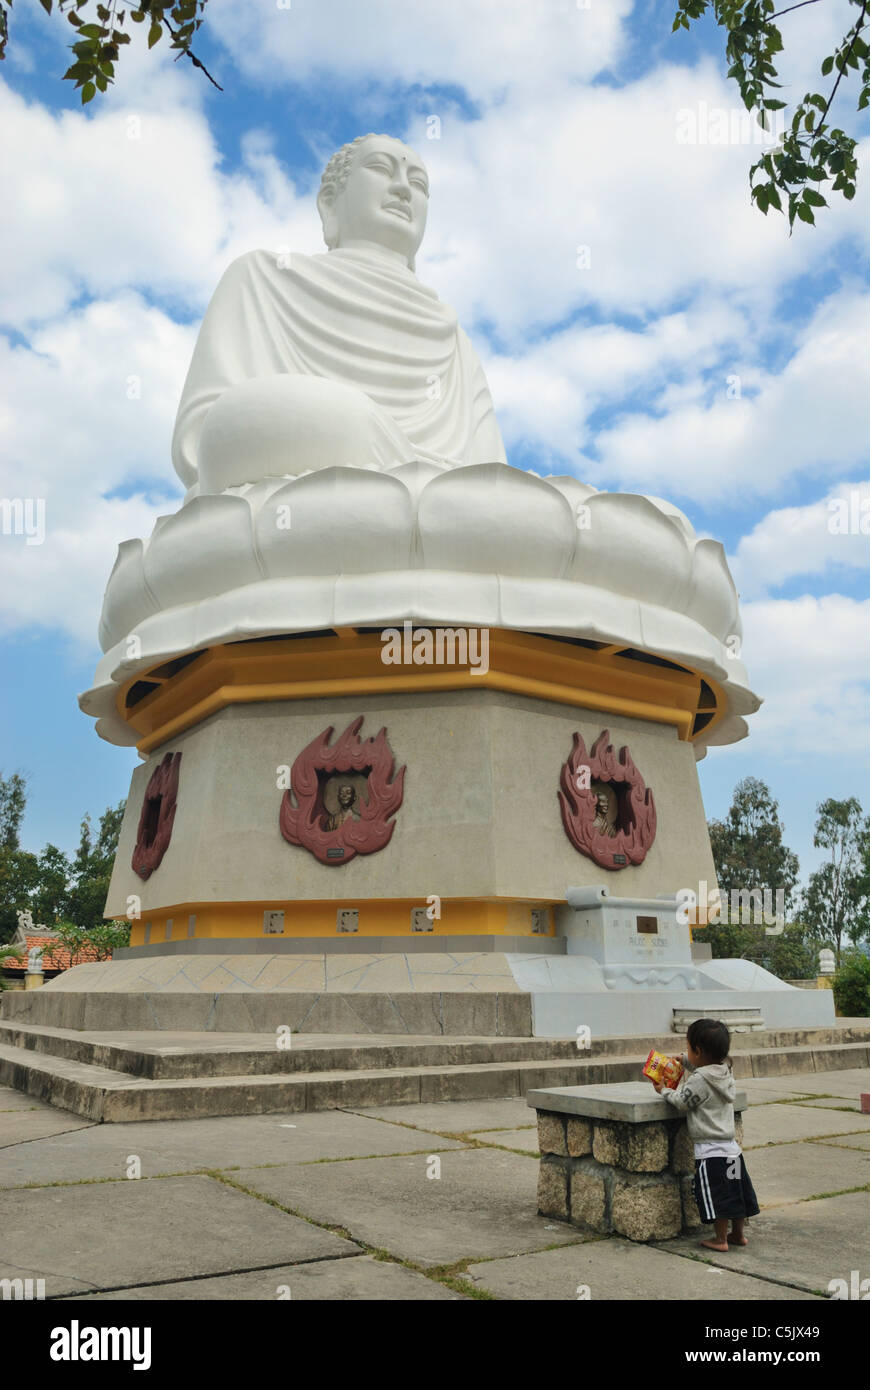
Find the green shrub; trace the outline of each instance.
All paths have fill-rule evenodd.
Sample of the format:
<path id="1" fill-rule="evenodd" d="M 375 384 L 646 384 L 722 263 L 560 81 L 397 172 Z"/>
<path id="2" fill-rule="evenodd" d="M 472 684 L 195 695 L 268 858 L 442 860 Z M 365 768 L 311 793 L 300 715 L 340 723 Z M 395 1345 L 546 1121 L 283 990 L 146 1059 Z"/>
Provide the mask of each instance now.
<path id="1" fill-rule="evenodd" d="M 837 1012 L 842 1017 L 870 1017 L 870 959 L 860 951 L 853 950 L 843 953 L 840 965 L 833 980 L 833 988 Z"/>
<path id="2" fill-rule="evenodd" d="M 768 934 L 764 927 L 727 922 L 723 924 L 712 924 L 693 930 L 692 942 L 710 942 L 714 959 L 727 958 L 745 958 L 785 980 L 810 979 L 818 976 L 818 947 L 807 939 L 807 929 L 801 923 L 785 923 L 782 933 Z"/>
<path id="3" fill-rule="evenodd" d="M 801 924 L 786 924 L 781 935 L 765 937 L 760 947 L 759 955 L 755 957 L 762 966 L 782 980 L 798 980 L 815 979 L 818 975 L 818 947 L 807 940 L 805 929 Z"/>
<path id="4" fill-rule="evenodd" d="M 19 947 L 14 945 L 5 945 L 0 947 L 0 991 L 7 989 L 9 983 L 2 973 L 3 968 L 12 961 L 20 961 L 23 957 L 23 953 Z"/>

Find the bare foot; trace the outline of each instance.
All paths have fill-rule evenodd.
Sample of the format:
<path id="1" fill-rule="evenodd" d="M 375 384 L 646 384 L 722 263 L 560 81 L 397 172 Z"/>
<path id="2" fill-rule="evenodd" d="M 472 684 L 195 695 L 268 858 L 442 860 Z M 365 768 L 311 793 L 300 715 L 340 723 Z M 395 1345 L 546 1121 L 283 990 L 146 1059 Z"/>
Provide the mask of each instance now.
<path id="1" fill-rule="evenodd" d="M 728 1244 L 733 1246 L 744 1247 L 748 1245 L 748 1239 L 742 1234 L 737 1235 L 732 1232 L 728 1236 Z"/>
<path id="2" fill-rule="evenodd" d="M 728 1242 L 720 1243 L 713 1239 L 699 1242 L 701 1247 L 710 1249 L 717 1252 L 726 1253 L 730 1250 Z"/>

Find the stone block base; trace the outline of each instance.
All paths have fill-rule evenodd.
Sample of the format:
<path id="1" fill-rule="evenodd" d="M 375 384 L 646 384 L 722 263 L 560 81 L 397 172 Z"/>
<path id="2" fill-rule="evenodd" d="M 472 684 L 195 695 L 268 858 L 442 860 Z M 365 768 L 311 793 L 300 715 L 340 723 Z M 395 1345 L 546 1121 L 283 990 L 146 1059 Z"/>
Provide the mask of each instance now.
<path id="1" fill-rule="evenodd" d="M 637 1242 L 659 1241 L 702 1226 L 692 1190 L 694 1155 L 684 1119 L 678 1118 L 641 1124 L 597 1119 L 585 1120 L 554 1112 L 538 1111 L 538 1129 L 541 1158 L 538 1189 L 538 1213 L 563 1220 L 591 1233 L 619 1235 Z"/>

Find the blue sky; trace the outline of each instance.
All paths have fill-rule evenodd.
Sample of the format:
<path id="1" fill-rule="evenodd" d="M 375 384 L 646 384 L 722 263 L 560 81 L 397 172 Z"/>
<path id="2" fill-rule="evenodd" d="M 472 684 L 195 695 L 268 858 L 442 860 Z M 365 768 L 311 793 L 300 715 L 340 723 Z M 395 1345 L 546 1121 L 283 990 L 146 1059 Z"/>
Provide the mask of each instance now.
<path id="1" fill-rule="evenodd" d="M 31 784 L 25 843 L 75 845 L 80 818 L 124 797 L 136 754 L 100 742 L 74 697 L 92 682 L 101 594 L 120 539 L 149 533 L 155 517 L 181 500 L 168 455 L 172 421 L 198 322 L 223 268 L 252 246 L 322 249 L 313 196 L 325 159 L 341 143 L 371 129 L 396 133 L 420 147 L 433 176 L 430 222 L 417 273 L 458 311 L 486 366 L 511 463 L 541 473 L 570 473 L 601 488 L 652 493 L 682 506 L 699 532 L 723 540 L 743 598 L 745 663 L 764 704 L 744 742 L 709 754 L 699 768 L 708 816 L 725 814 L 735 781 L 750 773 L 769 783 L 805 872 L 813 866 L 813 808 L 822 797 L 858 795 L 869 812 L 867 715 L 870 536 L 830 534 L 828 499 L 870 495 L 867 405 L 870 400 L 870 180 L 862 168 L 857 199 L 822 212 L 815 230 L 751 210 L 746 178 L 759 146 L 744 141 L 702 142 L 716 114 L 742 111 L 714 25 L 671 35 L 671 6 L 659 0 L 593 0 L 586 11 L 570 0 L 294 0 L 288 8 L 260 0 L 211 0 L 197 47 L 224 93 L 160 45 L 149 54 L 138 40 L 122 53 L 117 86 L 83 111 L 63 73 L 70 26 L 31 3 L 14 9 L 9 56 L 0 73 L 0 178 L 14 192 L 0 274 L 0 496 L 46 498 L 47 537 L 40 547 L 0 535 L 0 633 L 4 654 L 0 712 L 0 770 L 25 772 Z M 817 88 L 817 67 L 846 25 L 851 6 L 838 0 L 784 18 L 786 98 Z M 833 114 L 866 143 L 868 126 L 847 89 Z M 676 139 L 688 112 L 700 136 L 693 145 Z M 440 118 L 440 140 L 426 141 L 426 118 Z M 577 246 L 590 247 L 591 268 L 577 269 Z M 726 396 L 726 379 L 738 375 L 740 399 Z"/>

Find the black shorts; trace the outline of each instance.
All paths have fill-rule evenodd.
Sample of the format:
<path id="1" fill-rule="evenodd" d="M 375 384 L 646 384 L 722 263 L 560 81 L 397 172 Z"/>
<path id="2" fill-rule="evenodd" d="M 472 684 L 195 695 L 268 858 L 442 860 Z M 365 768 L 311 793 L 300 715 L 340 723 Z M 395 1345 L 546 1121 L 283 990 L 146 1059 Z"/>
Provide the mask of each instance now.
<path id="1" fill-rule="evenodd" d="M 759 1214 L 757 1199 L 742 1155 L 733 1158 L 712 1157 L 695 1161 L 695 1173 L 693 1181 L 693 1192 L 702 1222 L 706 1224 L 718 1219 L 746 1218 Z"/>

